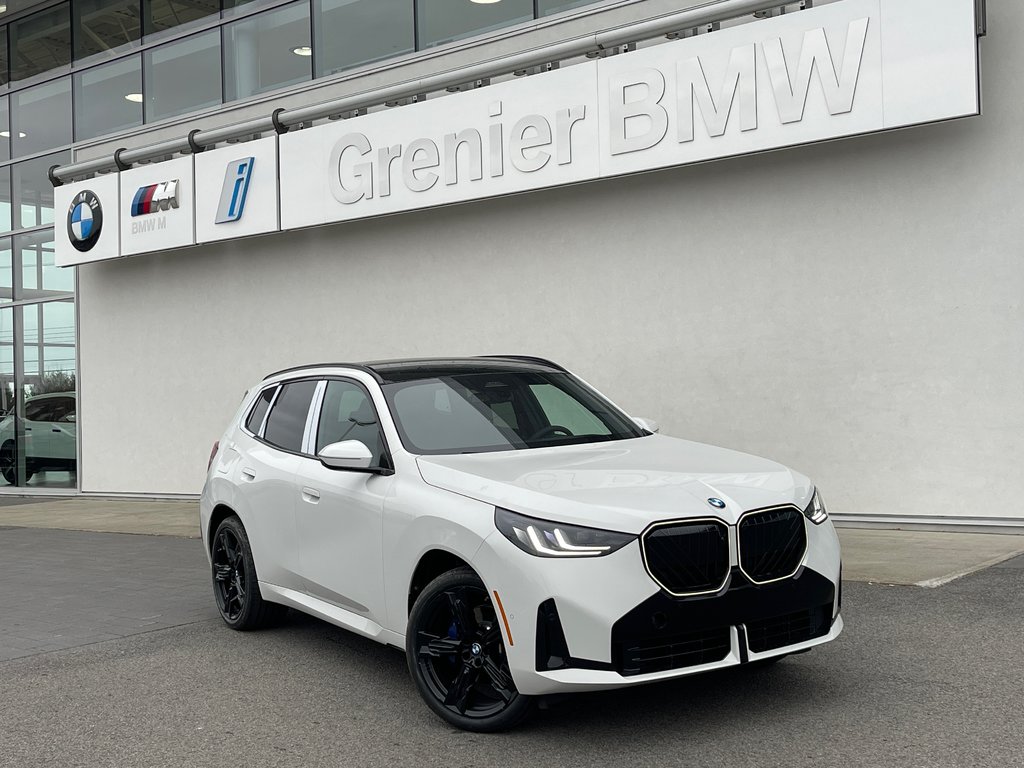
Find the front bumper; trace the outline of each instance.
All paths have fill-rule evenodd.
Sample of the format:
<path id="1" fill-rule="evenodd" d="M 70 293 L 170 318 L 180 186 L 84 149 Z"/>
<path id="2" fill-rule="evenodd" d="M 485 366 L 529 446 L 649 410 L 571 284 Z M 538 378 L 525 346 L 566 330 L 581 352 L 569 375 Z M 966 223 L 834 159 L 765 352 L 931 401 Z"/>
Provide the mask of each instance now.
<path id="1" fill-rule="evenodd" d="M 716 594 L 693 597 L 672 597 L 658 587 L 644 568 L 637 541 L 606 557 L 567 560 L 540 558 L 522 552 L 496 531 L 484 541 L 473 562 L 491 591 L 498 593 L 508 621 L 506 646 L 510 667 L 519 692 L 530 695 L 614 688 L 670 679 L 801 651 L 833 640 L 842 632 L 839 542 L 830 521 L 820 525 L 807 524 L 807 549 L 798 572 L 788 579 L 759 586 L 743 577 L 734 561 L 727 585 Z"/>

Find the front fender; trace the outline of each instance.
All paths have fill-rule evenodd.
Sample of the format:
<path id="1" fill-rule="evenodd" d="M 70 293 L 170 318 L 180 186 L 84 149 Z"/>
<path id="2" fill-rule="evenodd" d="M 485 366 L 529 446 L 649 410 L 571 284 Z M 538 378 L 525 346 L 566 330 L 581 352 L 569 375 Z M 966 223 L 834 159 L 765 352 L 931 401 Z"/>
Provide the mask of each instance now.
<path id="1" fill-rule="evenodd" d="M 408 596 L 415 569 L 424 555 L 433 550 L 445 551 L 473 565 L 474 558 L 483 541 L 493 528 L 493 506 L 456 494 L 420 484 L 396 483 L 395 491 L 385 504 L 384 545 L 384 583 L 387 612 L 387 628 L 401 635 L 405 635 L 408 618 Z"/>

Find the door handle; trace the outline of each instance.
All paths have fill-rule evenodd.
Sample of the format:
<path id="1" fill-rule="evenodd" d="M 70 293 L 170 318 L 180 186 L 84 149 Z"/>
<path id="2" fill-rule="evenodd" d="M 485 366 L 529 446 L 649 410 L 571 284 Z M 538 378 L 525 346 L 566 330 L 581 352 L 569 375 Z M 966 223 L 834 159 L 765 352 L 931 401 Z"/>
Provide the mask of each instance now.
<path id="1" fill-rule="evenodd" d="M 256 475 L 255 471 L 249 468 L 242 468 L 242 475 L 250 480 L 256 480 Z"/>
<path id="2" fill-rule="evenodd" d="M 319 502 L 320 498 L 320 493 L 315 489 L 308 487 L 302 487 L 302 497 L 304 501 L 315 504 Z"/>
<path id="3" fill-rule="evenodd" d="M 55 433 L 59 433 L 62 431 L 58 428 L 53 428 L 51 431 Z"/>

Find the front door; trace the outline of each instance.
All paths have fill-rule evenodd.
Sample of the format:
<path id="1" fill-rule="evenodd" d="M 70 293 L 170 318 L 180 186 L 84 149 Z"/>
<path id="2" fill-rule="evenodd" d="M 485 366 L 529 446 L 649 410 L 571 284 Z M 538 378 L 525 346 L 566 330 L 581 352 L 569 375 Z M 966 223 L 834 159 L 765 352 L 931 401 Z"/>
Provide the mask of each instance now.
<path id="1" fill-rule="evenodd" d="M 309 594 L 381 624 L 384 616 L 382 545 L 384 500 L 393 482 L 393 476 L 326 468 L 315 456 L 324 446 L 345 440 L 360 440 L 374 453 L 374 466 L 384 466 L 388 459 L 376 412 L 368 393 L 358 382 L 345 379 L 327 380 L 318 422 L 311 435 L 311 454 L 300 459 L 296 480 L 296 518 L 300 555 L 300 569 Z"/>

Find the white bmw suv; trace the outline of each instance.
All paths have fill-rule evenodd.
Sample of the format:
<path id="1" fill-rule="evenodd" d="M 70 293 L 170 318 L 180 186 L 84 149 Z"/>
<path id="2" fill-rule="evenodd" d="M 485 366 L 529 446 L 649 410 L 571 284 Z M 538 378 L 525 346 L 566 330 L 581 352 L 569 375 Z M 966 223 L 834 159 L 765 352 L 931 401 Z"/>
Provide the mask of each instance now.
<path id="1" fill-rule="evenodd" d="M 654 433 L 656 426 L 626 414 L 578 378 L 546 359 L 507 356 L 304 366 L 273 374 L 249 392 L 213 453 L 201 502 L 201 524 L 218 608 L 228 626 L 240 630 L 266 626 L 291 607 L 405 651 L 413 680 L 430 709 L 457 727 L 483 732 L 507 728 L 522 720 L 540 695 L 642 684 L 742 664 L 773 661 L 833 640 L 840 631 L 840 544 L 817 491 L 807 478 L 769 460 Z"/>

